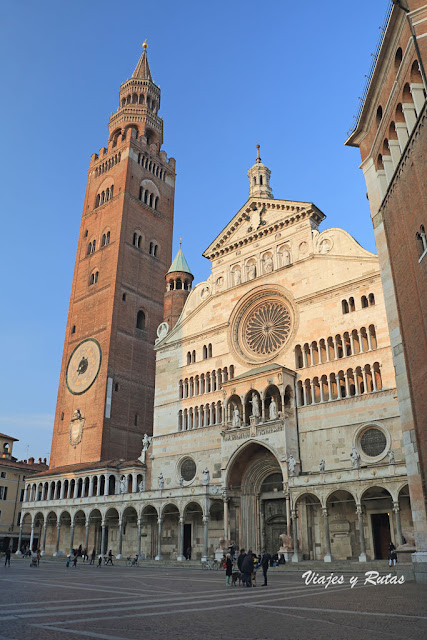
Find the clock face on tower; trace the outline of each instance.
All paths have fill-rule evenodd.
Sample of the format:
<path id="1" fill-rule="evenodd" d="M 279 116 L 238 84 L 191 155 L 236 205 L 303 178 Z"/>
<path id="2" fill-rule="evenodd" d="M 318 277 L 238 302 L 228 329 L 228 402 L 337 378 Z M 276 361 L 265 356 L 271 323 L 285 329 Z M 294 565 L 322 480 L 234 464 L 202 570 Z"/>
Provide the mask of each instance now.
<path id="1" fill-rule="evenodd" d="M 96 379 L 100 368 L 102 355 L 99 343 L 94 339 L 89 338 L 81 342 L 74 350 L 70 357 L 66 372 L 66 383 L 70 392 L 75 395 L 80 395 L 87 391 L 92 385 Z"/>

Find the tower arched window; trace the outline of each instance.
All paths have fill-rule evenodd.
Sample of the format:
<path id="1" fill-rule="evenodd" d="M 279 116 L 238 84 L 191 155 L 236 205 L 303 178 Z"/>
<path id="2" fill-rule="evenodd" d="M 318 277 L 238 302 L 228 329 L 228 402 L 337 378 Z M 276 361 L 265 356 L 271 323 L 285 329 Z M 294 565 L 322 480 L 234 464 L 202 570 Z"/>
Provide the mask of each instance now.
<path id="1" fill-rule="evenodd" d="M 204 345 L 203 348 L 203 359 L 207 359 L 207 353 L 208 353 L 206 345 Z"/>
<path id="2" fill-rule="evenodd" d="M 187 355 L 187 365 L 191 364 L 191 352 L 188 352 Z"/>
<path id="3" fill-rule="evenodd" d="M 144 311 L 140 310 L 139 309 L 137 316 L 136 324 L 136 328 L 140 330 L 145 330 L 146 326 L 146 317 Z"/>
<path id="4" fill-rule="evenodd" d="M 212 356 L 212 344 L 209 344 L 208 347 L 208 358 L 211 358 Z"/>
<path id="5" fill-rule="evenodd" d="M 263 185 L 263 177 L 264 176 L 260 175 L 260 185 Z"/>
<path id="6" fill-rule="evenodd" d="M 89 282 L 89 285 L 92 285 L 97 283 L 98 279 L 99 272 L 97 271 L 96 271 L 91 274 Z"/>

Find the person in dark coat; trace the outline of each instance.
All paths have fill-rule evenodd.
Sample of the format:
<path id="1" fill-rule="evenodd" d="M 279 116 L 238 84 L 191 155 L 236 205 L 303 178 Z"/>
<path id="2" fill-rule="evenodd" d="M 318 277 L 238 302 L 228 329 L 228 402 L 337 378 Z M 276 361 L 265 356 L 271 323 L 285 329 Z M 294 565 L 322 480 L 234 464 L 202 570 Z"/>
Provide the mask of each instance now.
<path id="1" fill-rule="evenodd" d="M 271 557 L 271 555 L 263 549 L 262 554 L 261 561 L 261 565 L 263 573 L 264 581 L 263 586 L 267 586 L 267 572 L 270 565 Z"/>
<path id="2" fill-rule="evenodd" d="M 389 555 L 388 553 L 389 566 L 395 566 L 397 562 L 397 556 L 396 549 L 395 545 L 391 542 L 390 541 L 389 548 Z"/>
<path id="3" fill-rule="evenodd" d="M 244 581 L 247 587 L 252 587 L 252 574 L 254 570 L 254 562 L 253 555 L 250 550 L 244 558 L 241 571 L 244 577 Z"/>
<path id="4" fill-rule="evenodd" d="M 7 547 L 6 551 L 5 552 L 5 567 L 8 566 L 10 567 L 11 552 L 10 547 Z"/>
<path id="5" fill-rule="evenodd" d="M 238 557 L 237 562 L 238 568 L 242 576 L 243 583 L 245 584 L 245 581 L 242 570 L 242 566 L 245 556 L 246 556 L 245 549 L 242 548 Z"/>
<path id="6" fill-rule="evenodd" d="M 230 578 L 231 578 L 233 571 L 233 567 L 230 553 L 227 553 L 226 560 L 226 584 L 227 586 L 231 586 Z"/>

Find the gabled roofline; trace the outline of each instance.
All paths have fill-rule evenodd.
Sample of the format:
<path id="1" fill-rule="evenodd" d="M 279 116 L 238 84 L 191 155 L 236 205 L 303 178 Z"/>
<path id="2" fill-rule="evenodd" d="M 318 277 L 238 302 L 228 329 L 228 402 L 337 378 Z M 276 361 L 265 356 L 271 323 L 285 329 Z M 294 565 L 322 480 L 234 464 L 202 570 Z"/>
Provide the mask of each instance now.
<path id="1" fill-rule="evenodd" d="M 232 219 L 217 236 L 202 255 L 211 261 L 214 258 L 213 253 L 227 249 L 226 240 L 237 227 L 247 218 L 245 216 L 252 210 L 252 206 L 255 202 L 271 210 L 276 207 L 279 209 L 288 209 L 288 215 L 284 214 L 284 220 L 291 218 L 293 214 L 299 216 L 303 211 L 305 214 L 310 213 L 314 215 L 318 218 L 317 222 L 320 223 L 326 218 L 322 211 L 311 202 L 307 202 L 288 200 L 266 198 L 250 197 L 239 211 L 234 215 Z M 257 234 L 256 229 L 250 238 L 256 239 Z M 269 228 L 267 222 L 267 227 L 263 227 L 263 235 L 265 235 L 265 230 Z"/>

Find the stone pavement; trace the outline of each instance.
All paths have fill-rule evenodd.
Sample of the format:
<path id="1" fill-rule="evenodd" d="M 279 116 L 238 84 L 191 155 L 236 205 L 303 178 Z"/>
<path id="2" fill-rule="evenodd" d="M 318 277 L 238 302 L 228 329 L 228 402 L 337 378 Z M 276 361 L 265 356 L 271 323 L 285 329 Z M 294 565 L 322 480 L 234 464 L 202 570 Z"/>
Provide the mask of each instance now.
<path id="1" fill-rule="evenodd" d="M 101 640 L 304 640 L 312 637 L 318 640 L 352 640 L 387 639 L 424 640 L 427 636 L 427 586 L 410 583 L 399 585 L 363 586 L 364 573 L 357 573 L 358 583 L 351 589 L 348 574 L 343 577 L 343 583 L 325 588 L 321 585 L 304 583 L 301 571 L 285 572 L 269 569 L 269 587 L 263 587 L 260 573 L 257 588 L 226 587 L 224 572 L 182 568 L 109 566 L 98 568 L 80 563 L 76 568 L 65 569 L 65 563 L 42 563 L 39 569 L 29 567 L 29 561 L 13 557 L 11 569 L 0 566 L 0 640 L 81 640 L 94 638 Z"/>

